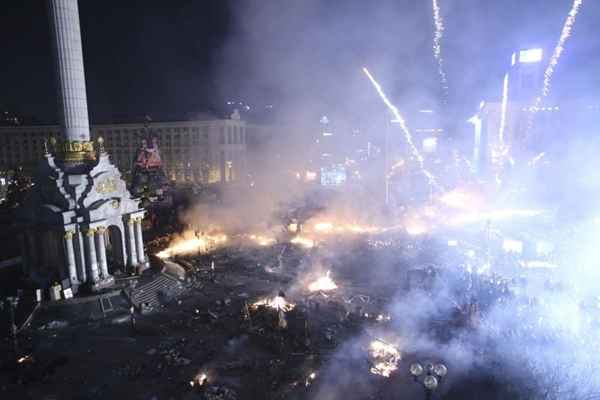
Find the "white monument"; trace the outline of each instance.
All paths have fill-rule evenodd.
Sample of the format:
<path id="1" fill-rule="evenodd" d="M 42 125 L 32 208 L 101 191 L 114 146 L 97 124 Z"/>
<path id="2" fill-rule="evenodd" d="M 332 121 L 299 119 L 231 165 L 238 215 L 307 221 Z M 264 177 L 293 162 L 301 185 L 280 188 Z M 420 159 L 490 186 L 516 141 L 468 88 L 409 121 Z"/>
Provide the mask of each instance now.
<path id="1" fill-rule="evenodd" d="M 61 137 L 51 139 L 51 149 L 47 151 L 34 179 L 35 184 L 19 213 L 20 220 L 24 227 L 21 243 L 24 267 L 30 278 L 39 285 L 47 286 L 54 282 L 69 282 L 75 292 L 82 284 L 94 291 L 110 286 L 115 282 L 111 272 L 117 269 L 139 272 L 149 266 L 144 251 L 141 222 L 145 211 L 139 207 L 139 200 L 132 198 L 117 168 L 112 164 L 99 139 L 95 146 L 90 137 L 82 50 L 77 0 L 47 0 L 48 4 L 55 65 Z"/>

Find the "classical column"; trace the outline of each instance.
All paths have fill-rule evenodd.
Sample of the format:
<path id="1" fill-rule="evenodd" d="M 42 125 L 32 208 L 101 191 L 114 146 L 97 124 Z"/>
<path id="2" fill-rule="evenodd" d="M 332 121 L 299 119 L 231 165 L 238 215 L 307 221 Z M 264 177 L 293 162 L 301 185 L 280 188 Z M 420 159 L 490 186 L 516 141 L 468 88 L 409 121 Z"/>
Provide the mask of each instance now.
<path id="1" fill-rule="evenodd" d="M 145 259 L 144 248 L 142 229 L 142 217 L 135 218 L 135 229 L 137 249 L 137 258 L 140 265 L 144 265 L 146 261 Z"/>
<path id="2" fill-rule="evenodd" d="M 105 237 L 104 235 L 106 231 L 106 227 L 99 227 L 96 231 L 96 248 L 98 255 L 98 260 L 101 277 L 105 279 L 109 277 L 107 262 L 106 252 Z"/>
<path id="3" fill-rule="evenodd" d="M 87 281 L 86 261 L 85 252 L 85 246 L 81 231 L 78 229 L 76 233 L 76 237 L 75 237 L 77 245 L 75 247 L 76 253 L 75 255 L 77 263 L 79 266 L 79 272 L 78 276 L 80 284 Z"/>
<path id="4" fill-rule="evenodd" d="M 66 254 L 66 259 L 71 285 L 75 285 L 79 283 L 77 272 L 77 268 L 76 264 L 74 247 L 73 242 L 74 231 L 70 230 L 66 230 L 64 234 L 64 243 Z"/>
<path id="5" fill-rule="evenodd" d="M 86 238 L 86 255 L 88 267 L 89 275 L 93 284 L 99 281 L 99 275 L 97 259 L 95 247 L 95 242 L 94 238 L 96 230 L 93 228 L 89 228 L 85 234 Z"/>
<path id="6" fill-rule="evenodd" d="M 135 232 L 134 226 L 135 222 L 133 218 L 129 217 L 127 224 L 128 247 L 128 266 L 133 268 L 137 266 L 138 262 L 136 252 L 136 245 Z"/>

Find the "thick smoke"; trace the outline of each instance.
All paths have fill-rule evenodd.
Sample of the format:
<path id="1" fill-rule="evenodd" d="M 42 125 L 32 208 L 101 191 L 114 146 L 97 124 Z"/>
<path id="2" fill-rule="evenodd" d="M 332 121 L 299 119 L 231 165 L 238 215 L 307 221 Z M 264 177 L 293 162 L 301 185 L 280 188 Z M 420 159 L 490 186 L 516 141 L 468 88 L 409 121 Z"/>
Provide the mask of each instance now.
<path id="1" fill-rule="evenodd" d="M 396 339 L 402 352 L 447 362 L 451 373 L 443 392 L 458 397 L 476 394 L 475 377 L 483 376 L 507 398 L 538 399 L 584 399 L 600 393 L 600 381 L 594 367 L 600 362 L 597 337 L 598 317 L 597 283 L 599 278 L 597 241 L 600 225 L 597 215 L 598 170 L 592 133 L 598 128 L 591 122 L 564 124 L 569 131 L 588 132 L 576 139 L 564 140 L 566 132 L 552 132 L 540 139 L 548 151 L 535 168 L 525 162 L 506 168 L 506 190 L 499 192 L 491 202 L 497 207 L 543 207 L 551 218 L 494 225 L 499 237 L 523 236 L 555 244 L 554 257 L 548 261 L 561 267 L 552 271 L 523 270 L 515 260 L 493 256 L 490 268 L 510 272 L 502 276 L 486 271 L 486 220 L 470 228 L 470 238 L 457 236 L 459 242 L 474 240 L 478 246 L 475 256 L 419 254 L 411 259 L 403 250 L 372 255 L 364 269 L 346 266 L 358 262 L 345 255 L 349 248 L 336 248 L 303 261 L 301 285 L 330 269 L 340 276 L 360 281 L 370 291 L 383 290 L 392 280 L 398 287 L 409 277 L 401 271 L 431 262 L 440 271 L 427 291 L 397 290 L 386 310 L 393 317 L 390 329 L 360 335 L 342 345 L 322 373 L 323 381 L 315 398 L 331 399 L 370 393 L 371 384 L 344 367 L 344 360 L 364 358 L 364 345 L 374 334 Z M 358 126 L 375 143 L 382 145 L 386 129 L 392 129 L 395 143 L 402 144 L 402 132 L 387 122 L 391 117 L 360 69 L 367 65 L 387 89 L 390 98 L 405 115 L 409 128 L 416 109 L 439 107 L 439 77 L 431 50 L 433 30 L 430 3 L 409 1 L 290 1 L 238 2 L 233 9 L 235 30 L 223 51 L 219 67 L 223 71 L 222 96 L 243 100 L 260 109 L 272 104 L 276 131 L 251 162 L 254 187 L 244 195 L 226 196 L 221 209 L 199 204 L 184 220 L 199 225 L 219 224 L 226 231 L 269 225 L 280 205 L 311 197 L 311 192 L 296 185 L 291 177 L 296 170 L 303 171 L 322 115 L 339 124 L 341 136 Z M 469 148 L 470 139 L 461 136 L 460 125 L 475 112 L 481 98 L 499 100 L 504 73 L 517 46 L 554 44 L 570 2 L 562 7 L 546 7 L 544 1 L 510 1 L 440 1 L 446 28 L 442 52 L 447 69 L 451 109 L 447 109 L 444 121 L 457 149 Z M 390 215 L 365 193 L 349 191 L 328 200 L 312 220 L 337 220 L 378 225 Z M 553 100 L 559 102 L 589 85 L 591 73 L 584 67 L 573 77 L 576 58 L 591 54 L 597 47 L 573 40 L 565 54 L 565 65 L 557 67 Z M 594 25 L 588 14 L 582 13 L 577 30 L 584 38 Z M 460 327 L 448 328 L 458 314 L 471 318 Z M 399 390 L 408 397 L 416 394 L 410 381 Z M 454 181 L 442 175 L 444 187 L 451 189 Z M 431 244 L 418 241 L 414 246 L 431 249 Z M 471 391 L 455 389 L 473 384 Z"/>

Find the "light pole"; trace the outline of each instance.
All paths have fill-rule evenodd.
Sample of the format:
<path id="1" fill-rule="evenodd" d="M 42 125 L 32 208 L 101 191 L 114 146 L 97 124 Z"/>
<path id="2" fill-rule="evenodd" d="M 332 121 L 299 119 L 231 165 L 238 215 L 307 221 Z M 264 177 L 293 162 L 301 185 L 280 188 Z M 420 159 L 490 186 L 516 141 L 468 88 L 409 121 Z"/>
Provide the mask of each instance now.
<path id="1" fill-rule="evenodd" d="M 419 382 L 423 387 L 425 391 L 425 396 L 426 400 L 431 400 L 433 392 L 438 388 L 441 383 L 442 379 L 446 376 L 448 371 L 446 366 L 442 363 L 432 364 L 434 363 L 427 363 L 424 368 L 420 363 L 417 362 L 410 365 L 409 371 L 415 382 Z"/>

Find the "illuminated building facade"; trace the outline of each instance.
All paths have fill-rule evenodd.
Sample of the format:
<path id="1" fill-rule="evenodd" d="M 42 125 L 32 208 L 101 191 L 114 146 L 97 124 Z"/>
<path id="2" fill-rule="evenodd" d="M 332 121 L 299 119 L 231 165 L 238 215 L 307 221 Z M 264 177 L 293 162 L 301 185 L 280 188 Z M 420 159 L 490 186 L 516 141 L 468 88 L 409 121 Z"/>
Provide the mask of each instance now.
<path id="1" fill-rule="evenodd" d="M 544 71 L 549 59 L 542 48 L 520 50 L 514 54 L 502 85 L 501 96 L 492 101 L 482 102 L 479 111 L 468 121 L 472 123 L 474 139 L 473 160 L 479 172 L 483 174 L 493 173 L 507 165 L 526 165 L 562 152 L 567 142 L 587 137 L 600 123 L 600 103 L 598 99 L 582 98 L 572 98 L 558 100 L 548 97 L 536 108 L 536 98 L 542 94 L 544 75 Z"/>
<path id="2" fill-rule="evenodd" d="M 238 119 L 215 119 L 141 123 L 128 123 L 91 126 L 92 139 L 103 138 L 105 148 L 111 159 L 123 173 L 128 174 L 131 170 L 143 136 L 147 129 L 158 139 L 165 172 L 170 179 L 177 182 L 213 183 L 238 181 L 246 174 L 246 122 Z M 24 126 L 0 127 L 0 168 L 6 170 L 20 165 L 31 171 L 44 153 L 44 143 L 52 137 L 59 137 L 60 128 L 57 124 L 44 126 Z"/>

